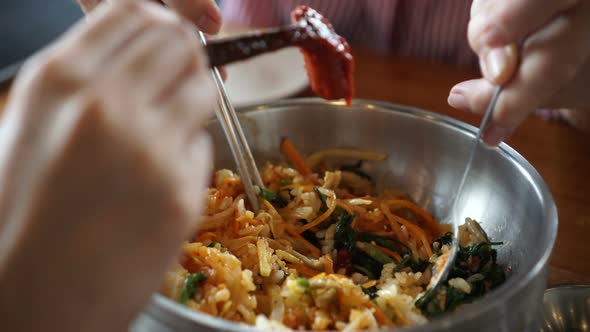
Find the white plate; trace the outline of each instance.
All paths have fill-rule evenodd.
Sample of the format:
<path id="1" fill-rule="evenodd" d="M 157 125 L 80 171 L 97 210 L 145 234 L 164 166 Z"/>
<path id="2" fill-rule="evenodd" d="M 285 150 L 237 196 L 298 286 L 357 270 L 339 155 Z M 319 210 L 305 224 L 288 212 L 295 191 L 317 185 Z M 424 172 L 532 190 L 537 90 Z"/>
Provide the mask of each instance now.
<path id="1" fill-rule="evenodd" d="M 297 48 L 289 48 L 258 56 L 251 59 L 226 66 L 227 75 L 226 86 L 229 96 L 234 106 L 241 106 L 256 103 L 271 101 L 288 97 L 300 92 L 308 86 L 308 80 L 304 65 L 303 56 Z"/>

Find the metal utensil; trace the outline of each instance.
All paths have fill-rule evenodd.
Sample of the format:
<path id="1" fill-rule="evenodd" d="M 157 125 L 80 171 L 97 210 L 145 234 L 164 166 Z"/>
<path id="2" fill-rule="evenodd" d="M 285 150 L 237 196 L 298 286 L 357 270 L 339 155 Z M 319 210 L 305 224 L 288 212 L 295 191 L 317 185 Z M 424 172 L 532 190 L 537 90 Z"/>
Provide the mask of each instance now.
<path id="1" fill-rule="evenodd" d="M 288 136 L 304 156 L 322 149 L 338 147 L 348 147 L 379 152 L 393 157 L 373 164 L 370 173 L 378 186 L 377 191 L 389 188 L 397 188 L 404 191 L 422 207 L 429 201 L 429 211 L 440 219 L 449 209 L 449 192 L 454 191 L 465 167 L 465 158 L 456 158 L 456 155 L 467 156 L 475 135 L 477 128 L 440 114 L 384 102 L 355 99 L 350 107 L 343 106 L 341 102 L 330 102 L 317 98 L 301 98 L 259 104 L 237 109 L 245 133 L 258 161 L 277 161 L 282 159 L 279 146 L 281 137 Z M 503 241 L 504 245 L 498 247 L 498 262 L 511 268 L 506 283 L 479 300 L 455 312 L 443 315 L 426 324 L 400 329 L 406 332 L 440 332 L 457 331 L 502 332 L 522 331 L 537 318 L 536 313 L 540 306 L 545 288 L 548 262 L 557 234 L 557 211 L 549 189 L 541 176 L 517 151 L 503 143 L 494 149 L 480 148 L 472 166 L 472 174 L 466 182 L 460 202 L 460 213 L 479 221 L 493 241 Z M 132 332 L 256 331 L 255 327 L 247 326 L 195 311 L 156 293 L 135 324 Z M 233 157 L 219 122 L 213 121 L 206 127 L 215 145 L 215 167 L 234 168 Z"/>
<path id="2" fill-rule="evenodd" d="M 264 185 L 240 123 L 235 111 L 228 96 L 220 73 L 217 67 L 213 67 L 211 71 L 219 94 L 216 110 L 216 115 L 222 127 L 230 147 L 235 162 L 245 190 L 246 195 L 254 211 L 258 211 L 259 207 L 258 195 L 258 191 L 264 187 Z M 203 45 L 208 45 L 205 36 L 202 32 L 198 32 Z"/>
<path id="3" fill-rule="evenodd" d="M 452 226 L 453 234 L 453 239 L 447 260 L 440 273 L 435 278 L 431 285 L 432 292 L 428 294 L 433 294 L 434 292 L 447 277 L 453 266 L 457 253 L 459 245 L 459 227 L 461 223 L 458 213 L 459 208 L 458 204 L 459 198 L 462 194 L 465 186 L 466 181 L 470 173 L 479 147 L 481 143 L 482 134 L 488 123 L 495 108 L 496 103 L 502 90 L 502 86 L 497 86 L 484 114 L 481 122 L 474 142 L 470 150 L 468 160 L 456 191 L 448 218 Z"/>

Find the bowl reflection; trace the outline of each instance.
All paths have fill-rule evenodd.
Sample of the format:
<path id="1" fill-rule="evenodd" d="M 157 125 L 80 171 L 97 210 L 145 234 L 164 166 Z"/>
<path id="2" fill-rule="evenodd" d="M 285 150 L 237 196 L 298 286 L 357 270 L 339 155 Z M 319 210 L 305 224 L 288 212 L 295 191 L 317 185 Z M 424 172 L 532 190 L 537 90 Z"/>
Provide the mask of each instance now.
<path id="1" fill-rule="evenodd" d="M 540 322 L 539 332 L 577 332 L 581 331 L 586 332 L 590 331 L 590 284 L 575 284 L 573 285 L 563 285 L 547 289 L 544 294 L 543 309 L 543 316 Z"/>

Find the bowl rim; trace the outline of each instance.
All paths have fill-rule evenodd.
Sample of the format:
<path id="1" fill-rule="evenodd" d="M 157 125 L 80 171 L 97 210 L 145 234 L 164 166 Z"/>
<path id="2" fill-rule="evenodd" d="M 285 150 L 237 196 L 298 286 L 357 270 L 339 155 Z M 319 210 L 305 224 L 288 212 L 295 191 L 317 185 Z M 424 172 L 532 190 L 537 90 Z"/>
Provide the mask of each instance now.
<path id="1" fill-rule="evenodd" d="M 520 154 L 506 143 L 502 142 L 496 149 L 509 160 L 511 160 L 527 174 L 545 206 L 547 240 L 548 245 L 529 271 L 524 271 L 521 279 L 511 278 L 495 292 L 498 296 L 485 296 L 476 302 L 470 305 L 469 310 L 460 310 L 431 319 L 425 324 L 395 329 L 399 331 L 430 331 L 434 328 L 449 327 L 460 321 L 469 321 L 483 314 L 491 308 L 504 305 L 506 299 L 511 298 L 541 273 L 546 267 L 552 252 L 557 235 L 558 217 L 556 205 L 551 193 L 545 181 L 533 166 Z M 256 326 L 233 322 L 187 308 L 156 292 L 145 311 L 161 322 L 167 321 L 162 315 L 171 315 L 205 325 L 211 328 L 218 328 L 223 330 L 248 331 L 256 330 Z M 471 139 L 475 139 L 478 128 L 448 116 L 415 107 L 388 102 L 363 99 L 353 99 L 351 106 L 356 110 L 345 108 L 337 111 L 357 111 L 356 109 L 375 112 L 396 112 L 444 125 L 467 134 Z M 238 108 L 238 116 L 250 113 L 267 111 L 272 109 L 306 105 L 346 106 L 345 101 L 328 101 L 315 97 L 304 97 L 250 105 Z M 160 312 L 163 308 L 164 313 Z"/>
<path id="2" fill-rule="evenodd" d="M 582 290 L 590 289 L 590 283 L 564 283 L 560 284 L 556 284 L 549 287 L 545 289 L 544 293 L 546 294 L 554 292 L 558 292 L 564 290 L 575 290 L 584 289 Z"/>

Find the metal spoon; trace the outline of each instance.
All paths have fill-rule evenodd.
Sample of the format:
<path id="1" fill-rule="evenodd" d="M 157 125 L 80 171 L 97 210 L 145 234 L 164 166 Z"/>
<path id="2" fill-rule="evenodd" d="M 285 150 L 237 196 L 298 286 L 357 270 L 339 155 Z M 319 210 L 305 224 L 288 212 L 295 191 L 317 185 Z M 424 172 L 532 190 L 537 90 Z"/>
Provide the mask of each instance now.
<path id="1" fill-rule="evenodd" d="M 483 132 L 487 125 L 495 108 L 497 101 L 502 90 L 502 86 L 497 86 L 485 112 L 477 133 L 476 138 L 470 151 L 468 160 L 454 198 L 449 217 L 453 232 L 453 238 L 447 260 L 440 273 L 436 274 L 428 292 L 423 295 L 418 301 L 428 301 L 435 295 L 438 288 L 446 279 L 454 264 L 458 250 L 459 244 L 459 227 L 461 224 L 458 211 L 458 199 L 462 193 L 467 179 L 472 167 L 478 149 L 480 145 Z"/>

